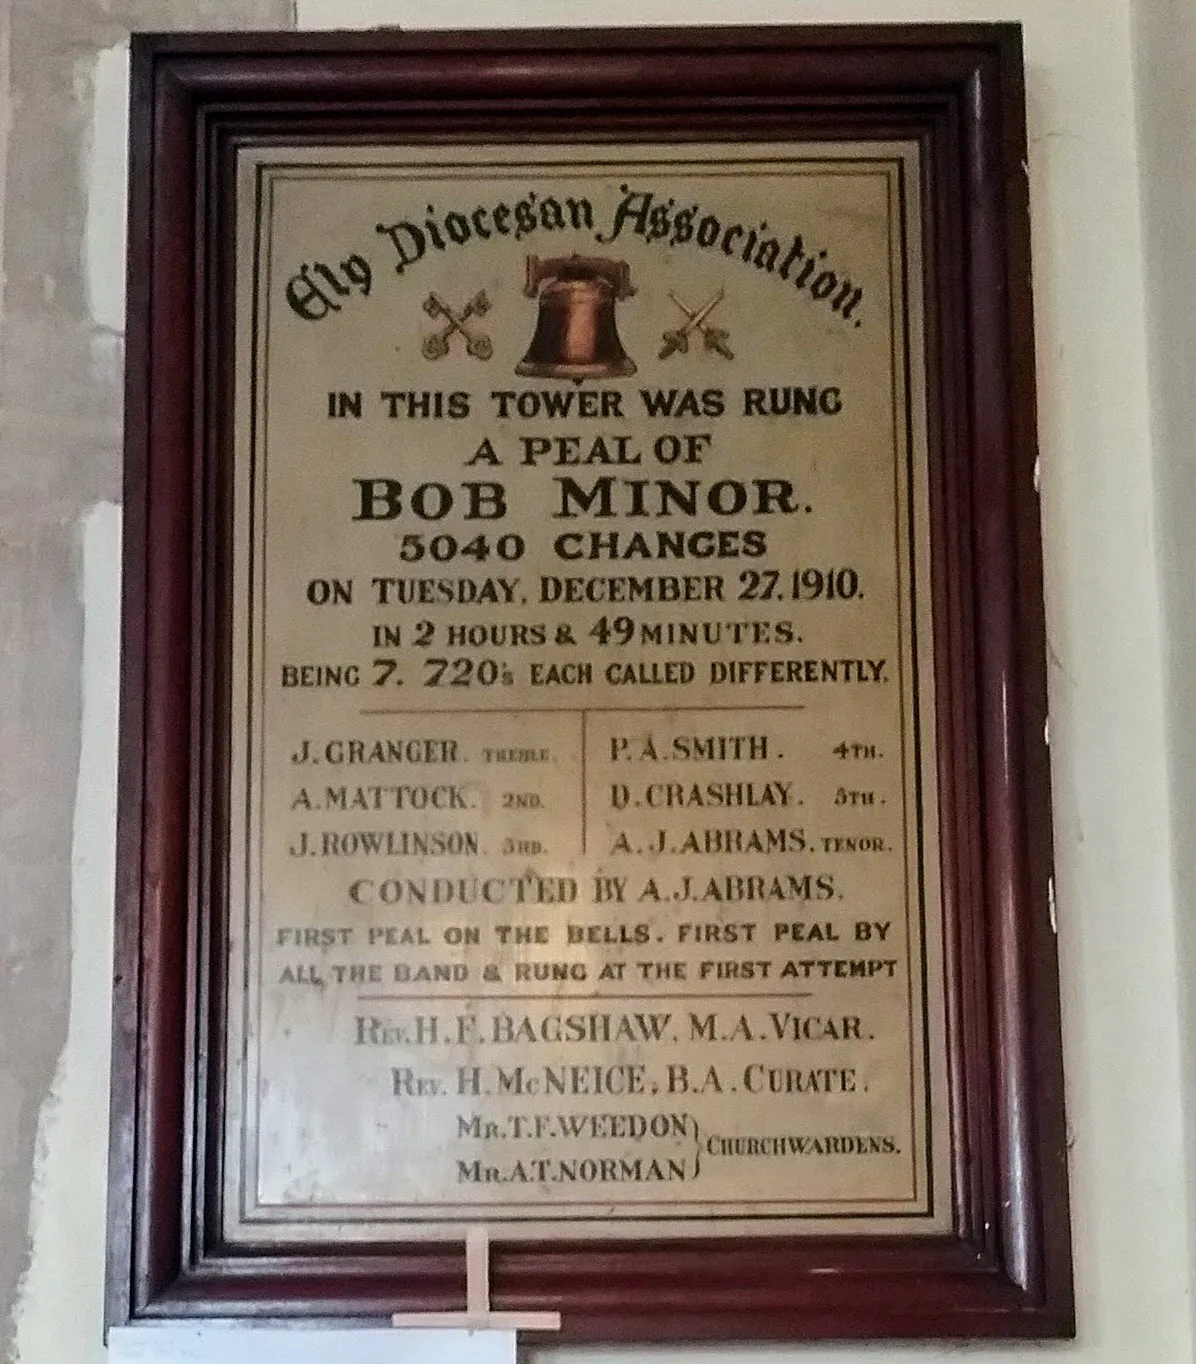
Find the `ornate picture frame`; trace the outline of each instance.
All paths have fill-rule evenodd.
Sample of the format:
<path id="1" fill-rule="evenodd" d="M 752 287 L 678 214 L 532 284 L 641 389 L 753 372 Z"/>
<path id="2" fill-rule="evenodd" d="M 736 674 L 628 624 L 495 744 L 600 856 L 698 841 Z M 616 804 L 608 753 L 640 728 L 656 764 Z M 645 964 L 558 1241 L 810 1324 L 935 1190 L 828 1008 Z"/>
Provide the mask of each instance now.
<path id="1" fill-rule="evenodd" d="M 365 1322 L 464 1303 L 466 1227 L 488 1225 L 496 1308 L 560 1312 L 566 1341 L 1069 1336 L 1073 1323 L 1051 846 L 1022 55 L 1017 25 L 137 36 L 133 45 L 122 682 L 108 1308 L 111 1324 L 181 1318 Z M 356 792 L 404 814 L 348 821 Z"/>

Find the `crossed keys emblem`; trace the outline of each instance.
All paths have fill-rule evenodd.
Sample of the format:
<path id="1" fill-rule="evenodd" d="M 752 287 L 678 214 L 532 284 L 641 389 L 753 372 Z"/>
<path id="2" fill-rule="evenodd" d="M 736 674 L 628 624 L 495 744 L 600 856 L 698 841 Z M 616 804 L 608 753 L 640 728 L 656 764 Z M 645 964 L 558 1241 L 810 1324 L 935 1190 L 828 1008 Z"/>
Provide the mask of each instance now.
<path id="1" fill-rule="evenodd" d="M 720 287 L 713 297 L 698 309 L 691 308 L 670 290 L 668 296 L 686 317 L 686 321 L 677 328 L 665 331 L 662 337 L 663 343 L 658 357 L 663 360 L 677 352 L 688 353 L 690 334 L 695 331 L 700 332 L 706 350 L 715 352 L 727 359 L 734 359 L 733 353 L 728 344 L 729 334 L 725 329 L 707 324 L 707 319 L 724 297 L 724 290 Z"/>
<path id="2" fill-rule="evenodd" d="M 433 318 L 443 318 L 446 324 L 442 329 L 424 336 L 421 347 L 424 357 L 429 360 L 437 360 L 449 354 L 452 336 L 458 333 L 464 338 L 466 353 L 479 360 L 489 360 L 493 354 L 493 345 L 489 336 L 467 326 L 470 319 L 483 316 L 490 310 L 491 304 L 484 289 L 474 295 L 459 311 L 452 308 L 435 292 L 430 293 L 422 306 L 426 314 Z"/>

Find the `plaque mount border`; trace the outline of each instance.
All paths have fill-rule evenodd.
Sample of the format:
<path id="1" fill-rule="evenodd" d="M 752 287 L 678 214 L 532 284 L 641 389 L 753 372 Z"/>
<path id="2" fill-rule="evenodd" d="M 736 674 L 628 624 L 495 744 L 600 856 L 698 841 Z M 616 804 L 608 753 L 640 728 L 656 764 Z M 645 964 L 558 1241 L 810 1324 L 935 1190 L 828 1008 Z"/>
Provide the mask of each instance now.
<path id="1" fill-rule="evenodd" d="M 206 1085 L 220 975 L 210 933 L 219 920 L 211 826 L 218 822 L 226 703 L 205 667 L 227 609 L 227 477 L 229 368 L 211 338 L 231 334 L 231 168 L 239 144 L 313 139 L 445 141 L 497 135 L 516 140 L 916 139 L 922 147 L 933 580 L 944 889 L 947 911 L 956 1223 L 952 1236 L 496 1245 L 493 1258 L 494 1305 L 503 1311 L 562 1311 L 564 1341 L 1065 1336 L 1074 1333 L 1056 950 L 1050 919 L 1050 806 L 1035 419 L 1021 38 L 1016 24 L 439 33 L 136 35 L 133 46 L 121 728 L 107 1317 L 110 1323 L 188 1318 L 378 1322 L 398 1311 L 449 1311 L 465 1301 L 465 1254 L 453 1244 L 317 1250 L 303 1245 L 249 1254 L 222 1246 L 212 1212 L 215 1153 L 204 1145 L 219 1087 Z"/>

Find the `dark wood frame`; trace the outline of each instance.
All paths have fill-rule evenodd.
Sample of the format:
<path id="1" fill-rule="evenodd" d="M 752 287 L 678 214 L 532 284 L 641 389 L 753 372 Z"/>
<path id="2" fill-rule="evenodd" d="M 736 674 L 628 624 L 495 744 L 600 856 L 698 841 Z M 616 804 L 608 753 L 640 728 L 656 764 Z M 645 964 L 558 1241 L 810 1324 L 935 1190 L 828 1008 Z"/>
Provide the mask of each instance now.
<path id="1" fill-rule="evenodd" d="M 1051 848 L 1039 528 L 1021 44 L 1016 25 L 426 34 L 139 35 L 133 49 L 119 853 L 107 1319 L 112 1323 L 198 1317 L 377 1321 L 397 1310 L 450 1309 L 464 1305 L 464 1247 L 232 1250 L 219 1244 L 205 1131 L 218 1097 L 206 1087 L 220 987 L 220 840 L 227 705 L 215 660 L 228 633 L 230 346 L 231 164 L 237 144 L 273 138 L 466 139 L 483 131 L 516 138 L 917 138 L 923 151 L 933 569 L 944 892 L 947 908 L 955 1231 L 946 1237 L 494 1246 L 494 1306 L 505 1310 L 562 1309 L 565 1340 L 1071 1335 L 1073 1326 L 1056 948 L 1049 912 Z"/>

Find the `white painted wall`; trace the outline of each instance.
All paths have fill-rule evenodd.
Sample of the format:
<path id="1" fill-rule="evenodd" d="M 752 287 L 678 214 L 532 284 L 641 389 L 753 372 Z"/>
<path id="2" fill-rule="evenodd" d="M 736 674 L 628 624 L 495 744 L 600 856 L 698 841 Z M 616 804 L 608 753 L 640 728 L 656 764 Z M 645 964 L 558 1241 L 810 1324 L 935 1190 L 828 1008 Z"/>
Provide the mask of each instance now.
<path id="1" fill-rule="evenodd" d="M 1189 207 L 1196 164 L 1162 158 L 1169 118 L 1191 130 L 1196 104 L 1196 42 L 1177 52 L 1160 13 L 1192 13 L 1190 0 L 1141 0 L 1144 45 L 1137 55 L 1144 132 L 1139 152 L 1131 0 L 1042 0 L 982 5 L 961 0 L 742 0 L 731 11 L 722 0 L 607 0 L 598 8 L 570 0 L 441 0 L 434 9 L 411 0 L 296 0 L 300 26 L 436 26 L 1021 19 L 1026 31 L 1046 580 L 1058 894 L 1080 1339 L 1044 1350 L 1073 1364 L 1192 1364 L 1190 1181 L 1185 1177 L 1180 992 L 1196 975 L 1179 958 L 1178 907 L 1192 899 L 1193 837 L 1183 829 L 1191 804 L 1169 805 L 1168 752 L 1194 752 L 1196 701 L 1181 645 L 1196 624 L 1189 569 L 1196 501 L 1191 446 L 1179 417 L 1193 390 L 1192 367 L 1172 361 L 1162 388 L 1157 380 L 1170 343 L 1148 313 L 1142 214 L 1150 234 L 1150 301 L 1163 313 L 1183 286 L 1196 297 L 1196 261 L 1177 279 L 1167 268 L 1193 227 L 1174 218 L 1173 174 L 1185 175 Z M 19 1321 L 20 1364 L 95 1364 L 102 1251 L 99 1225 L 105 1036 L 111 833 L 111 740 L 117 669 L 111 647 L 117 556 L 110 510 L 89 516 L 84 534 L 86 630 L 83 751 L 76 816 L 72 1016 L 54 1099 L 46 1106 L 33 1221 L 34 1257 Z M 112 317 L 111 279 L 119 277 L 121 199 L 110 191 L 123 140 L 123 108 L 110 57 L 96 78 L 86 250 L 97 322 Z M 950 1347 L 873 1347 L 543 1352 L 544 1364 L 594 1364 L 599 1360 L 809 1361 L 928 1360 L 953 1356 Z M 1038 1346 L 969 1349 L 976 1361 L 1037 1359 Z M 1157 547 L 1152 422 L 1160 440 L 1159 487 L 1168 554 Z M 1165 656 L 1160 606 L 1165 595 L 1176 639 Z"/>
<path id="2" fill-rule="evenodd" d="M 120 607 L 120 508 L 105 502 L 94 507 L 81 524 L 84 615 L 82 742 L 76 791 L 76 817 L 72 853 L 72 963 L 67 1042 L 56 1071 L 53 1094 L 42 1109 L 35 1197 L 30 1229 L 35 1251 L 25 1282 L 17 1320 L 18 1358 L 24 1364 L 102 1358 L 95 1327 L 103 1312 L 102 1250 L 105 1232 L 104 1194 L 107 1160 L 101 1129 L 107 1112 L 110 1020 L 110 963 L 113 951 L 112 890 L 115 873 L 115 795 L 117 756 L 117 687 Z"/>
<path id="3" fill-rule="evenodd" d="M 1196 23 L 1194 0 L 1155 0 L 1137 7 L 1133 35 L 1139 95 L 1139 137 L 1147 266 L 1148 329 L 1159 528 L 1159 560 L 1166 627 L 1164 657 L 1173 820 L 1173 859 L 1176 920 L 1180 930 L 1181 1036 L 1188 1044 L 1184 1048 L 1189 1190 L 1196 1190 L 1196 1001 L 1196 821 L 1190 817 L 1196 806 L 1196 437 L 1196 230 Z M 1196 1255 L 1196 1221 L 1190 1219 L 1193 1251 Z"/>

